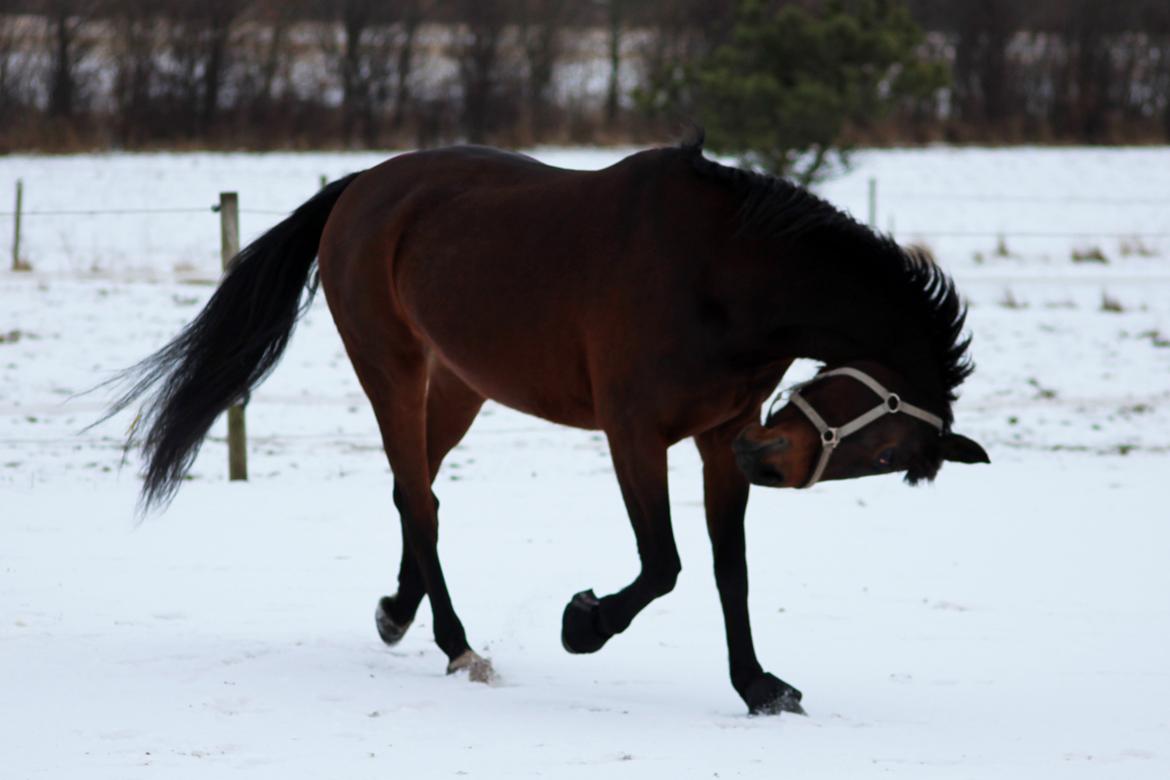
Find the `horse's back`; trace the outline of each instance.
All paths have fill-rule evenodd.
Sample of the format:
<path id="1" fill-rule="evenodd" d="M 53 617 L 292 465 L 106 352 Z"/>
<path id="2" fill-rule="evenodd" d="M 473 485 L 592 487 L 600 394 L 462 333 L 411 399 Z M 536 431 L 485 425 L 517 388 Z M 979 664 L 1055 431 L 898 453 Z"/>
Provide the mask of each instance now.
<path id="1" fill-rule="evenodd" d="M 499 198 L 511 190 L 541 187 L 582 173 L 549 166 L 526 155 L 480 146 L 466 145 L 397 155 L 362 173 L 343 194 L 329 220 L 322 239 L 322 274 L 327 274 L 336 267 L 338 282 L 359 276 L 347 267 L 351 262 L 375 262 L 395 274 L 408 249 L 401 244 L 404 238 L 416 244 L 416 237 L 437 232 L 457 242 L 467 219 L 467 200 Z M 455 221 L 457 230 L 451 231 L 451 223 Z M 376 260 L 366 255 L 380 255 Z"/>
<path id="2" fill-rule="evenodd" d="M 344 307 L 365 308 L 360 318 L 367 323 L 376 308 L 389 307 L 382 317 L 397 317 L 441 360 L 481 394 L 557 422 L 587 427 L 595 426 L 591 351 L 604 324 L 601 315 L 648 281 L 638 267 L 648 253 L 629 249 L 632 245 L 647 246 L 647 203 L 658 167 L 654 152 L 637 154 L 599 172 L 577 171 L 552 167 L 523 155 L 480 147 L 458 147 L 396 156 L 359 178 L 347 191 L 327 229 L 321 257 L 323 284 L 343 332 Z M 623 334 L 607 334 L 600 341 L 612 341 Z"/>

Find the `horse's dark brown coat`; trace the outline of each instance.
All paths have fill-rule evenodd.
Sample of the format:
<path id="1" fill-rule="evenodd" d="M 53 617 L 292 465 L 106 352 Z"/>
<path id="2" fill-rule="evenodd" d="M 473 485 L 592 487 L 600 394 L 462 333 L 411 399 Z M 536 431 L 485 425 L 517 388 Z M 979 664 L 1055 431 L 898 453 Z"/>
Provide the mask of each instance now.
<path id="1" fill-rule="evenodd" d="M 739 229 L 743 200 L 723 177 L 702 174 L 695 149 L 661 149 L 636 154 L 599 173 L 557 170 L 522 156 L 478 148 L 460 148 L 399 156 L 359 177 L 342 195 L 324 231 L 319 261 L 322 286 L 360 380 L 374 405 L 395 478 L 408 541 L 422 572 L 404 560 L 399 596 L 390 603 L 395 621 L 409 621 L 424 591 L 432 597 L 438 642 L 452 659 L 468 647 L 446 591 L 434 547 L 438 522 L 429 487 L 444 456 L 462 437 L 485 397 L 558 423 L 605 431 L 642 556 L 643 570 L 627 589 L 599 600 L 590 625 L 600 641 L 626 628 L 639 609 L 672 587 L 680 566 L 672 535 L 666 481 L 666 447 L 686 437 L 695 437 L 704 461 L 707 514 L 727 621 L 733 682 L 743 695 L 764 675 L 752 649 L 747 618 L 742 522 L 748 484 L 735 462 L 731 442 L 745 427 L 757 432 L 760 407 L 796 356 L 835 362 L 903 355 L 903 362 L 876 369 L 910 398 L 922 395 L 938 404 L 948 390 L 931 365 L 929 337 L 888 305 L 865 256 L 826 257 L 816 251 L 817 235 L 780 241 Z M 826 478 L 855 476 L 875 470 L 859 453 L 931 433 L 904 418 L 880 427 Z M 829 251 L 891 250 L 887 244 L 830 237 L 819 239 Z M 815 440 L 805 437 L 786 457 L 810 468 Z M 777 701 L 793 694 L 781 683 L 765 693 Z M 800 442 L 805 431 L 794 422 L 789 438 Z M 780 483 L 799 484 L 804 474 L 791 474 Z M 769 701 L 748 701 L 753 708 L 769 707 Z"/>
<path id="2" fill-rule="evenodd" d="M 820 448 L 809 421 L 785 409 L 761 426 L 760 407 L 797 356 L 862 367 L 902 397 L 941 416 L 948 426 L 943 434 L 906 416 L 888 415 L 838 447 L 823 480 L 905 470 L 911 479 L 933 478 L 942 460 L 985 460 L 981 447 L 949 430 L 954 389 L 970 371 L 961 335 L 964 313 L 950 280 L 924 256 L 906 251 L 789 183 L 718 166 L 694 146 L 644 151 L 599 172 L 562 171 L 521 156 L 474 146 L 401 155 L 355 177 L 332 184 L 244 251 L 205 310 L 174 342 L 133 370 L 136 383 L 117 409 L 161 383 L 161 390 L 147 406 L 147 501 L 167 498 L 178 484 L 215 414 L 259 383 L 284 348 L 315 253 L 322 288 L 360 382 L 371 400 L 395 481 L 393 496 L 402 518 L 404 543 L 397 595 L 381 600 L 378 625 L 386 642 L 399 640 L 426 594 L 432 603 L 436 641 L 452 661 L 470 649 L 445 583 L 437 552 L 438 516 L 431 485 L 446 453 L 460 441 L 486 398 L 562 424 L 605 431 L 641 560 L 641 570 L 627 588 L 599 599 L 584 591 L 566 607 L 561 640 L 571 652 L 592 652 L 625 628 L 650 601 L 672 589 L 681 567 L 671 528 L 666 448 L 692 436 L 702 456 L 706 514 L 726 627 L 732 683 L 753 712 L 799 710 L 800 692 L 761 669 L 753 646 L 747 608 L 744 517 L 750 482 L 773 486 L 803 485 Z M 865 387 L 829 378 L 805 392 L 832 426 L 874 405 Z"/>

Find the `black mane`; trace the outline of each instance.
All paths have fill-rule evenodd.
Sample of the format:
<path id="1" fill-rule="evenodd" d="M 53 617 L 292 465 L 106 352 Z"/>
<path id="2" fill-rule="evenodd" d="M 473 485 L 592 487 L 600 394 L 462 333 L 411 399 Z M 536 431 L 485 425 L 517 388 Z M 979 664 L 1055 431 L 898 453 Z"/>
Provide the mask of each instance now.
<path id="1" fill-rule="evenodd" d="M 876 274 L 883 287 L 897 295 L 896 302 L 928 339 L 929 349 L 937 367 L 939 395 L 934 406 L 949 430 L 954 418 L 950 405 L 957 397 L 957 388 L 975 368 L 967 353 L 971 337 L 963 335 L 967 311 L 950 277 L 937 265 L 927 249 L 919 247 L 904 248 L 888 236 L 876 232 L 804 188 L 778 177 L 723 165 L 703 156 L 701 132 L 678 148 L 679 152 L 689 157 L 692 168 L 703 177 L 721 181 L 741 199 L 739 233 L 767 239 L 795 242 L 805 238 L 832 236 L 834 243 L 848 245 L 852 256 L 865 256 L 868 272 Z"/>

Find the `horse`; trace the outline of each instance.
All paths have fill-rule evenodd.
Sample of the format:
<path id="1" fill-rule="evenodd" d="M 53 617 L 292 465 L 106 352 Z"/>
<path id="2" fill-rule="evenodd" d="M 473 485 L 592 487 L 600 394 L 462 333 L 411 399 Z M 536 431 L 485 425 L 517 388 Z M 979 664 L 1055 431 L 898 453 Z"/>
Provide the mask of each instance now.
<path id="1" fill-rule="evenodd" d="M 144 454 L 143 510 L 164 505 L 173 497 L 216 416 L 244 398 L 273 370 L 313 292 L 320 286 L 360 384 L 371 402 L 393 477 L 392 499 L 400 517 L 403 542 L 396 594 L 378 600 L 375 626 L 386 645 L 401 641 L 426 595 L 433 611 L 434 640 L 446 656 L 448 673 L 466 669 L 471 680 L 490 680 L 492 666 L 472 649 L 447 589 L 437 549 L 438 503 L 431 486 L 445 456 L 467 432 L 486 398 L 559 424 L 603 431 L 636 540 L 641 569 L 627 587 L 601 598 L 588 589 L 573 596 L 562 614 L 562 644 L 569 653 L 593 653 L 623 631 L 649 602 L 670 592 L 682 568 L 672 531 L 667 481 L 667 448 L 691 437 L 701 454 L 706 520 L 725 625 L 731 683 L 752 714 L 803 712 L 801 691 L 763 669 L 754 650 L 747 604 L 744 519 L 750 485 L 801 488 L 817 482 L 904 471 L 910 484 L 933 479 L 943 462 L 990 462 L 981 445 L 951 430 L 956 389 L 972 370 L 963 304 L 952 281 L 924 250 L 902 247 L 786 179 L 723 165 L 704 156 L 701 136 L 674 146 L 641 151 L 595 173 L 555 168 L 520 154 L 470 145 L 403 154 L 329 184 L 238 254 L 203 310 L 170 343 L 123 374 L 128 387 L 108 414 L 141 403 L 135 442 Z M 796 358 L 813 358 L 826 368 L 762 420 L 763 406 Z"/>

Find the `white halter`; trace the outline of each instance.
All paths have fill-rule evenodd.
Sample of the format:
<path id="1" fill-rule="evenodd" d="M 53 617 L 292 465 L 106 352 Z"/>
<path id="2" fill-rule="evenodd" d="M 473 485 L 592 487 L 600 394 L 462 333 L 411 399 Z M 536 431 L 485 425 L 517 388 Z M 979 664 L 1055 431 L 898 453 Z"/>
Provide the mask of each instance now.
<path id="1" fill-rule="evenodd" d="M 821 373 L 813 379 L 798 385 L 792 389 L 790 399 L 805 415 L 818 431 L 822 447 L 817 464 L 811 476 L 803 487 L 807 488 L 818 482 L 827 466 L 833 452 L 842 439 L 856 432 L 887 414 L 904 413 L 930 424 L 941 433 L 944 427 L 943 419 L 921 408 L 901 400 L 897 394 L 889 391 L 865 372 L 849 367 L 842 367 Z M 864 384 L 883 399 L 880 404 L 850 421 L 838 427 L 829 426 L 811 404 L 801 396 L 799 389 L 832 376 L 848 376 Z"/>

